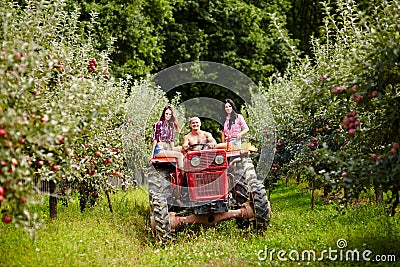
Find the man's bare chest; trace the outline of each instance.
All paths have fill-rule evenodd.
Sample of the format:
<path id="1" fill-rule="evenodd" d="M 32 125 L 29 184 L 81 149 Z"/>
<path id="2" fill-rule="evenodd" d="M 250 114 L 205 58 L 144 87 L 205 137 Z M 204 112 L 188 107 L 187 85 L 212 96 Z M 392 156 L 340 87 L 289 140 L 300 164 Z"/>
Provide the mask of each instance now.
<path id="1" fill-rule="evenodd" d="M 197 144 L 203 144 L 207 143 L 207 137 L 204 135 L 198 135 L 196 136 L 192 136 L 189 140 L 190 145 Z"/>

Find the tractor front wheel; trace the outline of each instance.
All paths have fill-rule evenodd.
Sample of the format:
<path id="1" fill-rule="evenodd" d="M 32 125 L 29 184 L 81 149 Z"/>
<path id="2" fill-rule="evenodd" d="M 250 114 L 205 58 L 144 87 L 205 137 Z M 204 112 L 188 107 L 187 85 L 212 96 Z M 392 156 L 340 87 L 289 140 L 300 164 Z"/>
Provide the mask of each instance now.
<path id="1" fill-rule="evenodd" d="M 149 199 L 150 205 L 150 222 L 153 235 L 157 240 L 161 242 L 171 240 L 174 236 L 171 230 L 169 218 L 169 210 L 168 201 L 171 197 L 171 187 L 169 179 L 169 172 L 165 170 L 157 170 L 153 167 L 150 167 L 148 178 Z"/>

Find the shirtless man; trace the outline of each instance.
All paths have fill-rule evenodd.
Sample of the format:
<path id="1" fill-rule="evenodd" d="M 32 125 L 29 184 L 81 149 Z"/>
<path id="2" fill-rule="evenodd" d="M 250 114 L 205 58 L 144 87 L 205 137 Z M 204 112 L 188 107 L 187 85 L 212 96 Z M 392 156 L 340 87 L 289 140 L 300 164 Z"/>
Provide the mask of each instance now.
<path id="1" fill-rule="evenodd" d="M 214 148 L 217 143 L 215 139 L 212 137 L 211 133 L 204 131 L 200 129 L 201 123 L 200 119 L 197 117 L 192 117 L 190 120 L 190 124 L 191 132 L 188 134 L 184 136 L 182 143 L 182 152 L 185 153 L 188 151 L 197 150 L 201 150 L 205 148 L 211 149 Z"/>

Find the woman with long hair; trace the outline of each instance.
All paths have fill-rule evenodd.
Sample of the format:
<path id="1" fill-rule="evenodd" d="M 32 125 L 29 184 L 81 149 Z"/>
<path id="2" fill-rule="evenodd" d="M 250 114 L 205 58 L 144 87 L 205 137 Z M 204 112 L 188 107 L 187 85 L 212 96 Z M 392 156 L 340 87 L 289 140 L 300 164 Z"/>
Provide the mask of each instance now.
<path id="1" fill-rule="evenodd" d="M 223 114 L 221 122 L 223 126 L 221 133 L 222 135 L 222 144 L 218 144 L 216 148 L 235 149 L 239 149 L 241 146 L 242 137 L 249 131 L 249 128 L 245 121 L 243 116 L 237 112 L 236 106 L 234 102 L 230 99 L 225 99 L 223 106 Z M 228 148 L 228 144 L 230 144 Z"/>
<path id="2" fill-rule="evenodd" d="M 164 108 L 161 116 L 159 120 L 155 123 L 154 128 L 153 138 L 150 158 L 161 157 L 175 157 L 177 160 L 178 168 L 183 171 L 183 153 L 174 150 L 175 138 L 174 134 L 176 129 L 178 131 L 178 123 L 176 117 L 174 116 L 172 107 L 168 105 Z"/>

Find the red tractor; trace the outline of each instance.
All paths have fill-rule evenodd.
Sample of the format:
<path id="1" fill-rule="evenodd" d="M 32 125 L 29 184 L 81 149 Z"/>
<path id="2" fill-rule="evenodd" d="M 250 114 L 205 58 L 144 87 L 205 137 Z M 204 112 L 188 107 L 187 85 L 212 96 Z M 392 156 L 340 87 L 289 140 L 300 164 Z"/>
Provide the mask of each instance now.
<path id="1" fill-rule="evenodd" d="M 257 231 L 267 229 L 270 217 L 270 206 L 263 183 L 257 178 L 254 166 L 249 156 L 250 151 L 227 151 L 223 149 L 208 149 L 197 151 L 189 151 L 184 158 L 185 174 L 182 176 L 176 166 L 175 158 L 152 158 L 148 175 L 148 185 L 150 205 L 150 219 L 152 232 L 156 238 L 161 241 L 172 239 L 177 228 L 186 224 L 200 224 L 211 226 L 228 219 L 234 219 L 238 227 L 244 228 L 251 227 Z"/>

